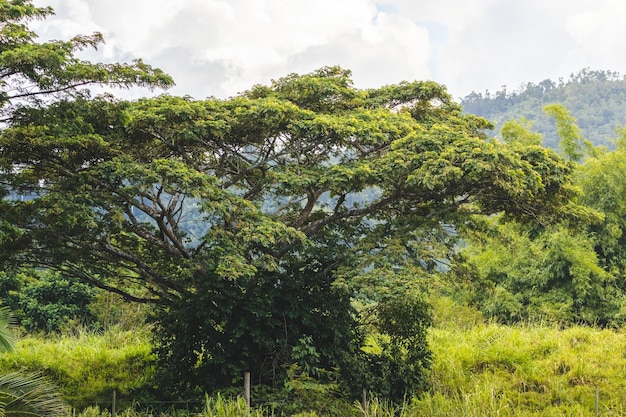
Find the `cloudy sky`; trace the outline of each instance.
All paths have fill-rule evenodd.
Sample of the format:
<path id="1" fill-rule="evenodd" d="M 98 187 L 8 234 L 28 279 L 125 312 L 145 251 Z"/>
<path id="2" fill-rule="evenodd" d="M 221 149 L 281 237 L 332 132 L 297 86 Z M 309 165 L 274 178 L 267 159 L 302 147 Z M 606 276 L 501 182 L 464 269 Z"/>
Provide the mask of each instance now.
<path id="1" fill-rule="evenodd" d="M 503 85 L 512 91 L 525 82 L 539 82 L 547 78 L 556 81 L 584 68 L 610 70 L 626 74 L 626 54 L 623 49 L 626 32 L 626 2 L 621 0 L 211 0 L 34 0 L 37 6 L 53 6 L 57 15 L 35 25 L 41 39 L 62 39 L 98 31 L 105 35 L 106 45 L 88 56 L 90 60 L 126 62 L 139 57 L 173 76 L 177 85 L 170 93 L 198 98 L 231 96 L 256 84 L 264 84 L 290 73 L 306 73 L 326 65 L 338 65 L 352 70 L 355 86 L 359 88 L 375 87 L 407 80 L 433 80 L 446 85 L 454 98 L 462 98 L 471 92 L 498 91 Z"/>

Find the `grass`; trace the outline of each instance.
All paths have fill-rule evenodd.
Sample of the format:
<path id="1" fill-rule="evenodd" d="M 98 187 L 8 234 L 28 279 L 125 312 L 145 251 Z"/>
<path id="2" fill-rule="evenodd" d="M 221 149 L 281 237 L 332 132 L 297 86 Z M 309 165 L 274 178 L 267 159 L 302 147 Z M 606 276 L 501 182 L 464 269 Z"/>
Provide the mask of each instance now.
<path id="1" fill-rule="evenodd" d="M 470 327 L 449 325 L 431 330 L 429 337 L 435 360 L 429 373 L 432 389 L 421 397 L 413 399 L 400 408 L 374 402 L 363 416 L 440 417 L 462 417 L 595 416 L 596 386 L 599 394 L 599 416 L 626 416 L 626 335 L 623 331 L 604 330 L 585 327 L 559 328 L 539 325 L 505 326 L 494 324 L 477 324 Z"/>
<path id="2" fill-rule="evenodd" d="M 32 336 L 21 338 L 14 352 L 0 354 L 0 372 L 23 371 L 40 373 L 59 388 L 63 396 L 71 406 L 80 409 L 89 406 L 110 404 L 114 390 L 120 402 L 130 402 L 134 390 L 140 388 L 149 381 L 154 370 L 150 343 L 147 335 L 137 336 L 137 332 L 112 330 L 104 333 L 97 333 L 85 331 L 72 335 L 37 337 Z"/>
<path id="3" fill-rule="evenodd" d="M 626 332 L 622 330 L 605 330 L 586 327 L 559 328 L 543 325 L 506 326 L 482 322 L 469 311 L 460 309 L 462 320 L 457 322 L 450 311 L 429 333 L 430 346 L 434 354 L 434 361 L 428 375 L 432 386 L 430 391 L 401 405 L 394 405 L 373 399 L 366 407 L 346 404 L 347 415 L 372 417 L 511 416 L 595 416 L 595 392 L 599 391 L 599 416 L 626 416 Z M 16 352 L 0 355 L 0 372 L 15 370 L 40 371 L 59 386 L 71 405 L 82 411 L 81 417 L 107 417 L 112 391 L 116 390 L 120 401 L 132 402 L 133 391 L 147 382 L 154 371 L 154 361 L 147 336 L 117 330 L 100 334 L 83 332 L 76 335 L 47 338 L 23 337 Z M 227 400 L 217 397 L 208 399 L 201 415 L 205 417 L 272 416 L 271 410 L 246 410 L 242 400 Z M 153 414 L 119 408 L 118 417 L 149 417 Z M 181 417 L 192 415 L 181 410 L 168 412 L 166 416 Z M 299 415 L 311 417 L 324 415 L 319 409 Z"/>
<path id="4" fill-rule="evenodd" d="M 599 394 L 599 414 L 603 416 L 626 416 L 626 335 L 624 331 L 583 327 L 561 328 L 543 325 L 530 325 L 508 326 L 480 323 L 469 326 L 455 324 L 454 320 L 446 320 L 428 333 L 435 360 L 429 374 L 432 390 L 419 399 L 413 400 L 409 407 L 415 414 L 408 415 L 436 416 L 595 416 L 596 388 Z"/>

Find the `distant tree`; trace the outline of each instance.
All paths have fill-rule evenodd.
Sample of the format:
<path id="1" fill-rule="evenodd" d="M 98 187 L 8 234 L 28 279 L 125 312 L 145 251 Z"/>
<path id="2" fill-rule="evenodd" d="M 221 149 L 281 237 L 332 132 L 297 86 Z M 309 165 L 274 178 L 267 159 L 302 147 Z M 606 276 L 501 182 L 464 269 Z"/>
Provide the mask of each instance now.
<path id="1" fill-rule="evenodd" d="M 520 120 L 512 120 L 505 123 L 504 124 L 501 130 L 501 135 L 503 140 L 508 143 L 518 143 L 524 145 L 528 145 L 541 146 L 542 142 L 542 135 L 539 133 L 531 131 L 533 123 L 525 118 L 521 118 Z"/>
<path id="2" fill-rule="evenodd" d="M 542 110 L 554 118 L 560 139 L 559 144 L 559 149 L 566 158 L 575 162 L 580 162 L 585 155 L 593 152 L 593 144 L 586 139 L 582 134 L 579 127 L 576 123 L 576 119 L 571 116 L 565 106 L 558 104 L 551 104 L 544 107 Z"/>
<path id="3" fill-rule="evenodd" d="M 544 145 L 557 149 L 560 138 L 552 118 L 547 116 L 542 110 L 547 105 L 558 103 L 566 107 L 572 116 L 576 118 L 581 134 L 595 145 L 613 146 L 610 141 L 616 125 L 623 125 L 626 121 L 626 80 L 619 73 L 608 71 L 598 71 L 585 69 L 573 74 L 567 79 L 561 79 L 558 83 L 548 79 L 538 83 L 526 83 L 516 90 L 502 90 L 496 93 L 471 94 L 461 100 L 465 112 L 484 117 L 494 123 L 496 134 L 500 132 L 505 122 L 524 118 L 533 122 L 534 130 L 544 137 Z"/>

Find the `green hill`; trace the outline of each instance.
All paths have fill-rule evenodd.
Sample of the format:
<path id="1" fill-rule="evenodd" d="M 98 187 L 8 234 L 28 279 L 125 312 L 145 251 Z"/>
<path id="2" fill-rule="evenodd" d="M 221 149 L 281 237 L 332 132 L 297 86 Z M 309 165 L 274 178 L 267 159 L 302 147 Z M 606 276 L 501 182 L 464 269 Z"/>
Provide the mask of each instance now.
<path id="1" fill-rule="evenodd" d="M 578 125 L 587 139 L 596 145 L 601 144 L 611 145 L 611 139 L 615 137 L 615 127 L 626 124 L 626 78 L 617 72 L 583 69 L 566 80 L 560 79 L 556 82 L 547 79 L 536 84 L 529 82 L 516 91 L 509 91 L 505 88 L 495 93 L 473 93 L 460 100 L 465 112 L 482 116 L 494 123 L 495 128 L 491 135 L 498 136 L 503 123 L 509 120 L 523 118 L 533 121 L 533 129 L 544 135 L 544 145 L 555 148 L 559 142 L 553 122 L 542 110 L 545 105 L 553 103 L 563 104 L 577 120 Z"/>

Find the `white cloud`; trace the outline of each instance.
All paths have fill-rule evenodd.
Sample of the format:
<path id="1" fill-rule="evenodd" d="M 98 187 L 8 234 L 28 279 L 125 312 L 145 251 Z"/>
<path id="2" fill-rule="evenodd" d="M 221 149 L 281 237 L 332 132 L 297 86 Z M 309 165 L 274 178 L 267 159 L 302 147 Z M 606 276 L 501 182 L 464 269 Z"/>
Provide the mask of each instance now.
<path id="1" fill-rule="evenodd" d="M 103 28 L 96 26 L 92 20 L 88 5 L 82 0 L 57 0 L 43 1 L 39 0 L 34 2 L 38 6 L 52 6 L 56 15 L 54 18 L 48 18 L 42 21 L 35 21 L 34 26 L 40 36 L 45 39 L 64 39 L 72 37 L 79 34 L 85 34 L 103 30 Z"/>
<path id="2" fill-rule="evenodd" d="M 353 70 L 357 83 L 364 87 L 377 86 L 402 80 L 428 77 L 432 49 L 427 30 L 402 16 L 381 12 L 371 0 L 319 0 L 314 2 L 306 0 L 180 0 L 175 2 L 166 0 L 57 0 L 49 2 L 59 13 L 45 32 L 57 31 L 66 37 L 82 32 L 102 31 L 108 41 L 102 52 L 106 58 L 126 59 L 140 57 L 172 74 L 177 82 L 175 93 L 201 97 L 209 95 L 232 95 L 257 83 L 265 83 L 291 72 L 307 72 L 326 65 L 340 65 Z"/>
<path id="3" fill-rule="evenodd" d="M 623 48 L 623 41 L 626 37 L 626 27 L 623 23 L 626 19 L 626 3 L 610 0 L 596 3 L 589 5 L 580 11 L 569 16 L 567 20 L 566 28 L 571 37 L 575 40 L 576 46 L 574 57 L 577 61 L 600 63 L 600 65 L 610 65 L 616 61 L 622 68 L 626 66 L 626 58 L 621 52 Z"/>
<path id="4" fill-rule="evenodd" d="M 497 0 L 219 0 L 36 0 L 37 5 L 52 5 L 59 16 L 38 24 L 37 29 L 45 37 L 67 38 L 79 33 L 104 32 L 107 45 L 89 58 L 124 61 L 139 57 L 173 75 L 178 85 L 171 93 L 203 97 L 208 95 L 227 96 L 293 72 L 308 72 L 325 65 L 339 65 L 353 70 L 356 87 L 371 87 L 415 79 L 431 79 L 447 85 L 454 96 L 460 97 L 472 91 L 494 90 L 503 85 L 516 89 L 522 82 L 564 77 L 585 67 L 626 72 L 626 59 L 621 56 L 621 41 L 626 35 L 626 5 L 617 0 L 530 0 L 523 2 Z"/>

